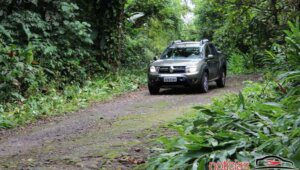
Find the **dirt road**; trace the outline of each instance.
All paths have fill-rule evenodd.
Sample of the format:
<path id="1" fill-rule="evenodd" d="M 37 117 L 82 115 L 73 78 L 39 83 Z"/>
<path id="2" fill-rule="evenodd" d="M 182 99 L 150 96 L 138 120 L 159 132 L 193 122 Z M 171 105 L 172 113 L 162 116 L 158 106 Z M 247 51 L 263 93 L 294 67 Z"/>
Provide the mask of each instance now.
<path id="1" fill-rule="evenodd" d="M 210 102 L 212 97 L 221 96 L 229 92 L 237 92 L 241 89 L 243 80 L 256 80 L 260 76 L 241 76 L 229 78 L 226 88 L 217 89 L 213 83 L 210 87 L 212 89 L 206 94 L 196 94 L 185 89 L 167 90 L 156 96 L 150 96 L 146 88 L 144 89 L 121 96 L 105 103 L 96 103 L 86 109 L 74 113 L 70 113 L 64 116 L 54 118 L 50 121 L 40 121 L 33 125 L 20 129 L 4 132 L 0 137 L 0 169 L 107 169 L 130 169 L 137 164 L 143 163 L 145 159 L 151 150 L 151 146 L 148 145 L 149 140 L 164 134 L 164 128 L 156 128 L 161 125 L 176 119 L 184 114 L 191 111 L 191 106 L 208 103 Z"/>

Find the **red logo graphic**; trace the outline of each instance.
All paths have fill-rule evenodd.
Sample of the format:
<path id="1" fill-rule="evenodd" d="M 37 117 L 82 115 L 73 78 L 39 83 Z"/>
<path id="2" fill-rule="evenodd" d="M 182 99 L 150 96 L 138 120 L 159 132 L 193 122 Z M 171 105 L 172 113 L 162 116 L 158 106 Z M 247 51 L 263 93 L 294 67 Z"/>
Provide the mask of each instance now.
<path id="1" fill-rule="evenodd" d="M 275 170 L 273 169 L 280 170 L 299 170 L 293 165 L 295 164 L 291 161 L 287 159 L 282 158 L 277 156 L 267 156 L 262 158 L 256 159 L 256 165 L 255 169 L 257 170 L 261 169 L 262 170 Z"/>
<path id="2" fill-rule="evenodd" d="M 266 160 L 266 164 L 270 166 L 277 166 L 282 164 L 282 162 L 280 161 L 270 160 Z"/>

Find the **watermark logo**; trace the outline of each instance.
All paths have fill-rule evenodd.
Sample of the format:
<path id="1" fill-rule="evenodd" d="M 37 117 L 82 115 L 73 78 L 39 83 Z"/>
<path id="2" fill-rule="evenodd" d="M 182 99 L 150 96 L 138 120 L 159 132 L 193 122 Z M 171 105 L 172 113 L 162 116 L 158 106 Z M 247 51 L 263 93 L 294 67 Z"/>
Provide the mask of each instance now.
<path id="1" fill-rule="evenodd" d="M 287 159 L 282 158 L 277 156 L 267 156 L 262 158 L 256 159 L 256 165 L 255 169 L 258 170 L 292 170 L 299 170 L 293 165 L 295 164 L 291 161 Z"/>
<path id="2" fill-rule="evenodd" d="M 233 162 L 229 160 L 228 161 L 218 162 L 210 162 L 209 165 L 209 170 L 250 170 L 250 163 L 248 162 Z"/>

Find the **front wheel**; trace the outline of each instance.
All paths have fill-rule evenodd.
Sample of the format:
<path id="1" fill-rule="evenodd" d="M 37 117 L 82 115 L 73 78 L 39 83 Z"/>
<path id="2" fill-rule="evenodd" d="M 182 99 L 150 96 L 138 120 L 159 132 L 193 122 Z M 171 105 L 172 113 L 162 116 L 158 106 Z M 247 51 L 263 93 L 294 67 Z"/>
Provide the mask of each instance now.
<path id="1" fill-rule="evenodd" d="M 216 82 L 217 86 L 223 88 L 221 87 L 225 87 L 226 79 L 226 74 L 224 70 L 223 69 L 220 75 L 220 77 Z"/>
<path id="2" fill-rule="evenodd" d="M 209 88 L 208 73 L 206 72 L 204 72 L 201 78 L 200 83 L 200 91 L 203 93 L 207 93 L 209 89 Z"/>
<path id="3" fill-rule="evenodd" d="M 159 92 L 160 88 L 156 86 L 152 85 L 148 85 L 149 92 L 151 95 L 155 95 L 159 94 Z"/>

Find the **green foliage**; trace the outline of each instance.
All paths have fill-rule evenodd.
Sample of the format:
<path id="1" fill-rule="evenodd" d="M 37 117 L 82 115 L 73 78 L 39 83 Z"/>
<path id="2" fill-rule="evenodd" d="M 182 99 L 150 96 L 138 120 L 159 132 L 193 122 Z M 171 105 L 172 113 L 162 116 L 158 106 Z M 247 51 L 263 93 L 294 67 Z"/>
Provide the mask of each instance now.
<path id="1" fill-rule="evenodd" d="M 220 48 L 223 52 L 229 56 L 233 53 L 239 52 L 246 53 L 247 55 L 246 61 L 252 61 L 245 64 L 246 68 L 260 68 L 264 66 L 271 66 L 269 62 L 264 63 L 262 59 L 265 55 L 265 50 L 269 50 L 274 43 L 282 44 L 284 40 L 284 36 L 282 36 L 282 31 L 288 28 L 288 20 L 296 18 L 300 13 L 299 2 L 295 0 L 281 0 L 283 1 L 276 0 L 268 1 L 264 0 L 252 1 L 247 0 L 243 1 L 239 0 L 223 1 L 196 0 L 197 8 L 194 12 L 197 14 L 195 22 L 198 32 L 199 38 L 208 38 L 214 41 Z"/>
<path id="2" fill-rule="evenodd" d="M 138 19 L 133 23 L 129 22 L 125 25 L 127 35 L 125 40 L 126 48 L 125 52 L 127 53 L 126 56 L 129 56 L 130 62 L 134 61 L 134 63 L 139 64 L 141 60 L 145 63 L 147 63 L 154 58 L 153 57 L 160 54 L 166 47 L 170 42 L 176 39 L 180 38 L 183 22 L 181 19 L 182 9 L 181 2 L 178 0 L 174 1 L 168 0 L 150 0 L 144 1 L 134 0 L 127 3 L 126 10 L 128 15 L 134 14 L 136 12 L 143 12 L 144 16 Z"/>
<path id="3" fill-rule="evenodd" d="M 134 68 L 145 68 L 149 61 L 164 48 L 172 40 L 178 37 L 181 23 L 180 0 L 150 0 L 145 2 L 120 0 L 116 1 L 107 0 L 89 1 L 77 0 L 73 1 L 65 0 L 41 1 L 34 0 L 20 1 L 2 0 L 0 4 L 0 84 L 0 126 L 7 127 L 14 126 L 20 123 L 25 123 L 42 115 L 52 114 L 64 109 L 63 105 L 71 99 L 71 103 L 67 108 L 77 104 L 77 98 L 81 97 L 89 101 L 89 96 L 80 96 L 77 92 L 86 87 L 87 82 L 102 77 L 118 74 L 116 70 L 124 67 L 130 70 Z M 121 74 L 122 80 L 114 80 L 117 76 L 107 77 L 102 81 L 105 85 L 110 84 L 114 90 L 109 88 L 100 93 L 93 93 L 100 96 L 109 96 L 127 89 L 135 88 L 140 79 L 136 81 Z M 136 24 L 130 22 L 126 19 L 136 12 L 144 12 L 146 16 L 137 20 Z M 118 82 L 125 86 L 119 87 Z"/>
<path id="4" fill-rule="evenodd" d="M 263 62 L 269 64 L 267 65 L 272 65 L 272 67 L 268 69 L 276 73 L 277 72 L 283 70 L 287 70 L 291 71 L 298 70 L 300 69 L 299 65 L 300 61 L 299 55 L 300 53 L 300 27 L 299 20 L 298 18 L 294 25 L 292 22 L 287 23 L 289 24 L 289 29 L 284 31 L 286 34 L 285 41 L 286 43 L 282 45 L 276 44 L 273 45 L 272 50 L 270 50 L 266 51 L 266 54 L 262 59 Z"/>
<path id="5" fill-rule="evenodd" d="M 22 102 L 31 94 L 39 92 L 41 87 L 43 87 L 46 83 L 46 77 L 44 74 L 43 68 L 37 65 L 32 65 L 34 57 L 32 46 L 29 45 L 27 48 L 23 49 L 16 46 L 8 46 L 6 47 L 0 46 L 0 65 L 1 69 L 0 76 L 0 103 L 7 102 L 21 101 Z"/>
<path id="6" fill-rule="evenodd" d="M 293 69 L 297 69 L 298 71 L 300 68 L 300 64 L 299 66 L 300 60 L 300 56 L 299 58 L 300 52 L 300 26 L 299 17 L 294 25 L 292 22 L 288 22 L 290 30 L 285 30 L 286 35 L 287 35 L 285 39 L 287 43 L 286 48 L 287 49 L 285 53 L 287 58 L 286 59 L 288 63 Z"/>
<path id="7" fill-rule="evenodd" d="M 163 153 L 152 159 L 149 164 L 149 169 L 190 169 L 193 167 L 208 169 L 206 165 L 211 161 L 224 161 L 228 159 L 246 162 L 250 161 L 253 166 L 255 159 L 265 155 L 276 155 L 292 159 L 296 162 L 300 161 L 299 157 L 294 157 L 300 146 L 300 140 L 299 122 L 294 120 L 300 120 L 299 109 L 300 102 L 298 96 L 292 95 L 296 100 L 289 100 L 285 103 L 285 99 L 281 99 L 282 95 L 278 90 L 275 82 L 267 82 L 263 84 L 250 82 L 247 82 L 245 89 L 238 95 L 228 95 L 222 99 L 215 99 L 211 105 L 194 107 L 200 111 L 197 118 L 176 122 L 178 123 L 172 127 L 178 131 L 178 137 L 164 138 L 160 140 L 164 145 Z"/>
<path id="8" fill-rule="evenodd" d="M 244 73 L 246 72 L 246 68 L 245 67 L 246 63 L 245 58 L 246 56 L 236 53 L 233 53 L 230 57 L 228 63 L 228 69 L 230 73 L 235 74 L 239 74 Z"/>
<path id="9" fill-rule="evenodd" d="M 85 57 L 90 57 L 88 48 L 92 43 L 90 36 L 89 23 L 78 21 L 77 19 L 79 7 L 74 3 L 54 1 L 50 2 L 44 2 L 44 4 L 39 4 L 37 9 L 35 2 L 26 2 L 20 1 L 19 8 L 15 8 L 14 2 L 7 2 L 2 11 L 4 17 L 0 20 L 0 24 L 6 31 L 0 32 L 1 42 L 4 47 L 11 44 L 14 44 L 22 48 L 26 47 L 30 42 L 34 48 L 35 57 L 34 60 L 40 66 L 48 70 L 44 73 L 51 79 L 55 79 L 61 82 L 62 86 L 71 82 L 77 82 L 81 83 L 87 78 L 83 62 L 86 61 Z M 47 6 L 47 10 L 46 12 L 43 6 Z M 28 58 L 28 62 L 33 59 Z"/>
<path id="10" fill-rule="evenodd" d="M 139 65 L 140 61 L 147 63 L 156 54 L 160 53 L 165 46 L 179 34 L 182 21 L 180 12 L 181 5 L 179 0 L 174 1 L 168 0 L 154 0 L 141 3 L 140 1 L 111 1 L 105 0 L 90 2 L 79 0 L 71 2 L 67 0 L 61 1 L 17 1 L 19 2 L 5 0 L 1 2 L 0 19 L 0 41 L 4 46 L 12 44 L 18 45 L 22 48 L 27 46 L 30 42 L 35 48 L 35 62 L 45 69 L 45 73 L 49 79 L 59 82 L 59 88 L 63 88 L 65 85 L 77 83 L 82 84 L 88 78 L 96 73 L 112 70 L 121 65 L 131 65 L 132 62 L 138 62 L 134 65 Z M 138 20 L 136 24 L 129 23 L 125 18 L 136 12 L 143 12 L 147 15 Z"/>

